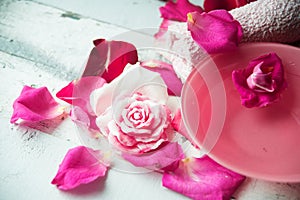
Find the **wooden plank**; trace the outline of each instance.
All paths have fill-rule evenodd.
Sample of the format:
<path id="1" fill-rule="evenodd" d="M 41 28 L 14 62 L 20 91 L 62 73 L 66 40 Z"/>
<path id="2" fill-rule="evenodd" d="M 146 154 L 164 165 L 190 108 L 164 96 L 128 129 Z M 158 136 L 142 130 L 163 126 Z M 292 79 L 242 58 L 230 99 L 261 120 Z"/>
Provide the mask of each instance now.
<path id="1" fill-rule="evenodd" d="M 157 27 L 160 25 L 161 21 L 159 10 L 158 8 L 166 3 L 164 1 L 156 0 L 151 1 L 137 0 L 111 0 L 108 2 L 104 0 L 91 0 L 87 1 L 83 0 L 62 0 L 33 0 L 39 2 L 46 5 L 55 7 L 64 10 L 73 12 L 89 18 L 95 19 L 106 22 L 116 25 L 120 27 L 124 27 L 128 29 L 136 29 L 148 27 Z M 198 4 L 203 0 L 196 0 Z"/>
<path id="2" fill-rule="evenodd" d="M 110 38 L 120 33 L 127 31 L 126 29 L 117 27 L 116 26 L 82 17 L 74 18 L 72 14 L 50 7 L 28 1 L 23 1 L 5 0 L 0 2 L 0 50 L 32 61 L 43 66 L 48 65 L 42 69 L 59 77 L 70 80 L 78 77 L 84 63 L 90 51 L 93 46 L 92 41 L 98 38 Z"/>

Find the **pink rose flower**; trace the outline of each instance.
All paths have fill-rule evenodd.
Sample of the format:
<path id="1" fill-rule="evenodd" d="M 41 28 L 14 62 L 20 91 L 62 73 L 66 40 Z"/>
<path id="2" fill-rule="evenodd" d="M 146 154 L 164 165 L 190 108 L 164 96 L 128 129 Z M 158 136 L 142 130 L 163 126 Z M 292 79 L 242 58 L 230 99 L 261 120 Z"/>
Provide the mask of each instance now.
<path id="1" fill-rule="evenodd" d="M 270 53 L 252 60 L 245 69 L 234 70 L 232 74 L 233 81 L 237 89 L 241 96 L 242 105 L 250 108 L 253 107 L 263 107 L 278 100 L 280 93 L 288 86 L 284 78 L 284 71 L 282 63 L 280 58 L 274 53 Z"/>
<path id="2" fill-rule="evenodd" d="M 92 107 L 97 116 L 96 123 L 101 132 L 116 149 L 129 153 L 140 154 L 157 149 L 163 142 L 170 141 L 173 137 L 174 131 L 171 125 L 172 118 L 170 110 L 167 105 L 168 96 L 167 92 L 167 88 L 163 80 L 158 73 L 145 69 L 138 65 L 131 66 L 124 72 L 110 83 L 92 92 L 90 99 Z"/>

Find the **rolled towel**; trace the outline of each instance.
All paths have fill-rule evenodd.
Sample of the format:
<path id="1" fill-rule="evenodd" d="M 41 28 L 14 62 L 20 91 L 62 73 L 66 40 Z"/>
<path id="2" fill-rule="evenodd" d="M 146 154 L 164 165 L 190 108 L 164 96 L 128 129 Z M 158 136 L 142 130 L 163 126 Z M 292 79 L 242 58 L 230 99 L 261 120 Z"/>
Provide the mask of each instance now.
<path id="1" fill-rule="evenodd" d="M 239 21 L 243 29 L 244 34 L 242 42 L 269 42 L 290 43 L 295 42 L 300 40 L 300 0 L 259 0 L 232 10 L 230 12 L 235 19 Z M 193 41 L 190 33 L 187 29 L 187 24 L 180 22 L 173 22 L 169 27 L 169 32 L 165 38 L 167 41 L 169 50 L 174 52 L 173 56 L 168 55 L 167 58 L 172 62 L 175 71 L 180 79 L 184 82 L 192 70 L 193 65 L 208 55 Z"/>
<path id="2" fill-rule="evenodd" d="M 231 15 L 241 24 L 244 33 L 243 42 L 270 42 L 291 43 L 300 40 L 300 0 L 259 0 L 246 5 L 239 8 L 234 9 L 230 11 Z"/>

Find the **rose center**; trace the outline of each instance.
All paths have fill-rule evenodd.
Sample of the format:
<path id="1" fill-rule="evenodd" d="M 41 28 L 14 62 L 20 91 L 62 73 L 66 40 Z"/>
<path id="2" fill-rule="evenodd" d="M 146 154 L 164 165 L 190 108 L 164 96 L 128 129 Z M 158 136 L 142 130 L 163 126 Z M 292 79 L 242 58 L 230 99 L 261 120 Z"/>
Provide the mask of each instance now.
<path id="1" fill-rule="evenodd" d="M 254 68 L 253 72 L 247 79 L 247 83 L 249 87 L 249 88 L 253 89 L 258 92 L 274 92 L 275 88 L 275 82 L 272 78 L 272 73 L 274 69 L 274 67 L 266 67 L 261 65 L 263 65 L 263 61 L 256 66 Z"/>
<path id="2" fill-rule="evenodd" d="M 132 117 L 134 120 L 141 120 L 143 117 L 141 113 L 142 112 L 135 112 Z"/>
<path id="3" fill-rule="evenodd" d="M 132 107 L 134 108 L 130 108 L 128 109 L 127 118 L 130 122 L 134 124 L 134 126 L 142 124 L 146 122 L 148 118 L 148 114 L 147 109 L 142 106 L 133 107 L 135 106 Z"/>

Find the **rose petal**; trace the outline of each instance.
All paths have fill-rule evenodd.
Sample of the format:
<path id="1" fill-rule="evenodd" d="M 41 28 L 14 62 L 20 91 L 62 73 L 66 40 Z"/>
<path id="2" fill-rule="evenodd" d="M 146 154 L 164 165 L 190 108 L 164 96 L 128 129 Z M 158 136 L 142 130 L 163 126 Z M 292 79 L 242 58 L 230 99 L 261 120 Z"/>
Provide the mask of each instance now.
<path id="1" fill-rule="evenodd" d="M 244 181 L 245 177 L 227 169 L 218 164 L 208 157 L 206 156 L 201 158 L 189 158 L 185 159 L 179 163 L 179 167 L 175 171 L 171 173 L 164 173 L 162 181 L 164 186 L 179 193 L 196 200 L 223 200 L 230 199 L 232 194 L 233 194 L 240 184 Z"/>
<path id="2" fill-rule="evenodd" d="M 145 69 L 138 64 L 131 66 L 123 73 L 115 79 L 110 83 L 105 85 L 101 88 L 95 90 L 91 93 L 90 100 L 91 105 L 93 110 L 97 116 L 101 115 L 107 108 L 111 106 L 113 102 L 115 97 L 123 98 L 125 96 L 129 96 L 135 92 L 138 92 L 142 94 L 163 104 L 165 104 L 168 96 L 167 89 L 163 80 L 158 73 L 152 72 L 149 70 Z"/>
<path id="3" fill-rule="evenodd" d="M 263 55 L 250 61 L 247 67 L 243 69 L 238 69 L 233 71 L 232 74 L 233 83 L 240 94 L 241 100 L 241 104 L 249 108 L 254 107 L 263 107 L 269 105 L 269 104 L 278 100 L 282 91 L 288 86 L 284 78 L 284 69 L 281 60 L 276 53 L 268 53 L 270 54 Z M 263 64 L 259 67 L 272 67 L 273 69 L 271 77 L 274 82 L 274 92 L 265 92 L 257 91 L 254 89 L 249 88 L 247 82 L 247 78 L 252 74 L 254 69 L 261 63 Z"/>
<path id="4" fill-rule="evenodd" d="M 70 116 L 72 120 L 73 121 L 78 124 L 80 125 L 84 125 L 85 127 L 89 129 L 90 132 L 97 131 L 99 131 L 99 129 L 97 125 L 96 124 L 96 116 L 94 115 L 92 115 L 82 109 L 81 107 L 77 106 L 73 106 L 70 112 Z"/>
<path id="5" fill-rule="evenodd" d="M 123 72 L 123 70 L 128 63 L 134 64 L 138 61 L 138 57 L 137 52 L 135 46 L 129 43 L 121 41 L 107 41 L 103 39 L 99 39 L 94 41 L 95 46 L 92 50 L 90 54 L 89 58 L 82 76 L 100 76 L 106 80 L 109 83 Z"/>
<path id="6" fill-rule="evenodd" d="M 254 67 L 253 72 L 247 79 L 247 83 L 250 89 L 252 89 L 263 92 L 274 92 L 274 91 L 276 87 L 277 86 L 275 82 L 272 78 L 272 72 L 264 73 L 262 69 L 264 64 L 262 61 L 261 63 Z"/>
<path id="7" fill-rule="evenodd" d="M 96 118 L 96 123 L 100 130 L 103 135 L 107 137 L 109 133 L 109 129 L 108 128 L 109 122 L 113 120 L 113 116 L 112 109 L 110 108 L 106 110 L 105 111 L 105 112 L 100 115 Z"/>
<path id="8" fill-rule="evenodd" d="M 182 159 L 184 156 L 183 150 L 179 144 L 175 142 L 173 143 L 169 142 L 165 142 L 163 146 L 162 146 L 158 149 L 152 152 L 139 155 L 135 155 L 127 153 L 122 153 L 122 157 L 126 160 L 138 167 L 144 167 L 155 170 L 159 170 L 161 169 L 170 171 L 176 169 L 178 165 L 178 161 Z"/>
<path id="9" fill-rule="evenodd" d="M 207 13 L 208 12 L 212 10 L 222 9 L 229 10 L 243 6 L 253 1 L 257 1 L 255 0 L 221 0 L 223 1 L 217 0 L 204 0 L 204 9 Z"/>
<path id="10" fill-rule="evenodd" d="M 197 44 L 203 48 L 209 53 L 218 53 L 235 49 L 242 38 L 243 34 L 242 32 L 242 28 L 238 21 L 234 20 L 230 13 L 225 10 L 215 10 L 208 13 L 200 13 L 194 12 L 188 14 L 188 29 L 191 33 L 192 37 Z"/>
<path id="11" fill-rule="evenodd" d="M 162 37 L 168 30 L 168 27 L 173 23 L 172 21 L 167 19 L 163 19 L 162 24 L 161 22 L 158 32 L 153 36 L 157 39 L 158 39 Z"/>
<path id="12" fill-rule="evenodd" d="M 161 15 L 162 18 L 172 20 L 181 22 L 185 22 L 187 19 L 187 13 L 196 11 L 200 13 L 204 11 L 203 10 L 200 6 L 197 6 L 191 3 L 187 0 L 178 0 L 175 2 L 174 2 L 170 0 L 165 5 L 165 6 L 159 8 Z"/>
<path id="13" fill-rule="evenodd" d="M 200 6 L 197 6 L 191 3 L 187 0 L 178 0 L 174 2 L 170 0 L 164 5 L 166 6 L 160 7 L 161 18 L 162 16 L 163 20 L 160 26 L 158 33 L 156 33 L 154 37 L 157 39 L 161 38 L 168 30 L 168 26 L 172 23 L 172 19 L 173 21 L 186 22 L 187 20 L 187 13 L 196 11 L 202 14 L 203 10 Z"/>
<path id="14" fill-rule="evenodd" d="M 181 98 L 177 96 L 169 96 L 169 97 L 166 104 L 168 108 L 169 108 L 171 112 L 172 118 L 176 115 L 177 111 L 180 110 L 181 104 Z"/>
<path id="15" fill-rule="evenodd" d="M 101 88 L 106 82 L 103 78 L 96 76 L 86 76 L 88 77 L 83 77 L 78 80 L 75 80 L 71 82 L 66 86 L 59 91 L 56 95 L 59 98 L 70 104 L 74 107 L 76 107 L 72 109 L 71 116 L 73 121 L 80 122 L 80 123 L 88 125 L 92 129 L 96 130 L 98 129 L 95 123 L 95 114 L 94 114 L 89 101 L 90 96 L 91 92 L 98 88 Z"/>
<path id="16" fill-rule="evenodd" d="M 121 74 L 121 78 L 116 87 L 114 92 L 116 97 L 117 96 L 122 99 L 122 96 L 126 96 L 131 95 L 134 93 L 140 93 L 140 94 L 148 97 L 149 98 L 162 104 L 166 103 L 168 97 L 166 84 L 165 83 L 159 73 L 153 72 L 144 68 L 139 65 L 141 64 L 135 64 L 137 65 L 130 66 L 128 71 L 126 71 L 126 73 Z M 139 77 L 137 78 L 131 78 L 133 77 Z"/>
<path id="17" fill-rule="evenodd" d="M 15 123 L 18 119 L 22 119 L 26 121 L 36 122 L 48 119 L 52 119 L 64 113 L 63 107 L 58 104 L 54 99 L 46 87 L 37 88 L 33 88 L 28 86 L 24 86 L 19 97 L 14 101 L 13 106 L 14 110 L 10 122 Z"/>
<path id="18" fill-rule="evenodd" d="M 92 112 L 92 110 L 89 103 L 90 93 L 96 89 L 101 88 L 106 82 L 103 78 L 95 76 L 89 76 L 87 77 L 83 77 L 77 80 L 75 80 L 71 82 L 66 86 L 59 91 L 56 95 L 59 98 L 72 105 L 82 107 L 80 108 L 88 112 Z"/>
<path id="19" fill-rule="evenodd" d="M 147 61 L 141 62 L 141 66 L 145 68 L 154 72 L 158 72 L 160 74 L 168 88 L 168 93 L 169 95 L 173 95 L 180 96 L 181 94 L 182 87 L 183 85 L 181 81 L 177 76 L 177 75 L 174 70 L 172 65 L 169 64 L 161 61 L 153 60 L 149 60 L 151 61 Z"/>
<path id="20" fill-rule="evenodd" d="M 175 130 L 176 131 L 186 138 L 192 145 L 196 147 L 198 146 L 195 142 L 193 138 L 189 135 L 187 130 L 186 129 L 182 119 L 181 110 L 177 110 L 177 111 L 173 119 L 171 125 L 172 123 L 172 126 Z"/>
<path id="21" fill-rule="evenodd" d="M 51 183 L 57 185 L 58 188 L 62 190 L 69 190 L 74 188 L 82 184 L 86 184 L 91 182 L 97 179 L 97 178 L 105 176 L 107 170 L 107 166 L 102 163 L 100 159 L 102 158 L 100 151 L 96 151 L 83 146 L 79 146 L 69 150 L 66 155 L 59 167 L 59 169 L 55 177 Z"/>

